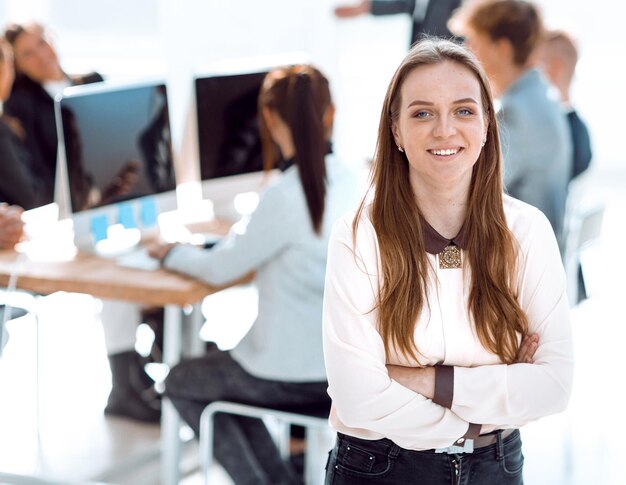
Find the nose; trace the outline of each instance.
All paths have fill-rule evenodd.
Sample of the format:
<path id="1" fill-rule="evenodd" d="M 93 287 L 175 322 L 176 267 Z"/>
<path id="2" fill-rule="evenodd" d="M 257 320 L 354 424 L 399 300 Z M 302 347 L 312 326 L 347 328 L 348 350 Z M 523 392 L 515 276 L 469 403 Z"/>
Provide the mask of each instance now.
<path id="1" fill-rule="evenodd" d="M 49 54 L 47 48 L 43 45 L 39 45 L 33 52 L 33 57 L 39 62 L 46 61 L 49 56 Z"/>
<path id="2" fill-rule="evenodd" d="M 451 136 L 456 133 L 456 127 L 453 119 L 447 116 L 439 116 L 436 121 L 433 132 L 433 136 L 440 138 L 446 138 Z"/>

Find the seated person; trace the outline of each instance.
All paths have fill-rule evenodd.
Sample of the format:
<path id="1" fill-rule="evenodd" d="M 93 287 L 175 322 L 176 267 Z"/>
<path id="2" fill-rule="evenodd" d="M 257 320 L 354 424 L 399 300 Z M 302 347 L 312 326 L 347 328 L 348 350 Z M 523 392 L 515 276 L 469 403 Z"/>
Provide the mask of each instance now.
<path id="1" fill-rule="evenodd" d="M 20 121 L 4 114 L 0 107 L 0 200 L 11 205 L 17 205 L 27 210 L 41 205 L 40 201 L 41 193 L 36 184 L 36 180 L 31 171 L 31 159 L 23 143 L 23 130 Z M 12 51 L 10 45 L 0 38 L 0 103 L 4 103 L 9 96 L 15 76 Z"/>
<path id="2" fill-rule="evenodd" d="M 24 133 L 24 143 L 29 155 L 33 174 L 37 174 L 39 205 L 53 202 L 57 157 L 57 137 L 54 106 L 54 97 L 68 86 L 102 81 L 102 77 L 96 73 L 80 76 L 69 76 L 61 67 L 57 53 L 50 41 L 45 28 L 40 23 L 26 24 L 11 24 L 6 27 L 4 37 L 13 49 L 16 77 L 10 95 L 4 104 L 6 113 L 19 121 Z M 107 415 L 121 416 L 148 422 L 158 422 L 160 417 L 159 400 L 146 400 L 143 391 L 153 383 L 144 371 L 140 356 L 134 350 L 135 343 L 136 325 L 140 318 L 139 310 L 135 305 L 114 301 L 105 301 L 101 315 L 112 378 L 112 388 L 105 410 Z M 74 200 L 74 194 L 82 194 L 81 199 L 86 199 L 91 191 L 91 186 L 81 164 L 71 162 L 68 167 L 72 179 L 81 181 L 82 187 L 72 187 L 73 204 L 82 205 L 84 201 Z"/>
<path id="3" fill-rule="evenodd" d="M 6 113 L 18 119 L 25 130 L 25 143 L 31 155 L 34 171 L 41 180 L 44 191 L 44 203 L 53 202 L 55 174 L 57 157 L 57 138 L 54 107 L 54 97 L 68 86 L 102 81 L 102 77 L 97 72 L 82 76 L 71 76 L 65 73 L 61 66 L 55 49 L 49 40 L 47 33 L 41 24 L 12 24 L 6 27 L 4 37 L 13 48 L 16 76 L 12 91 L 5 104 Z M 68 170 L 80 170 L 80 167 L 68 167 Z"/>
<path id="4" fill-rule="evenodd" d="M 223 400 L 285 410 L 316 410 L 320 414 L 327 415 L 330 403 L 323 360 L 321 337 L 322 303 L 329 231 L 334 221 L 357 203 L 357 179 L 340 166 L 329 151 L 334 112 L 327 79 L 316 69 L 306 64 L 273 70 L 265 79 L 259 95 L 259 113 L 265 166 L 272 169 L 281 158 L 282 176 L 262 194 L 258 207 L 251 215 L 245 230 L 233 231 L 213 248 L 206 250 L 186 245 L 162 245 L 151 248 L 151 256 L 162 259 L 164 267 L 215 285 L 227 284 L 255 270 L 259 297 L 258 316 L 250 331 L 232 352 L 212 350 L 206 356 L 182 362 L 171 370 L 166 381 L 166 394 L 188 424 L 198 433 L 200 416 L 205 406 L 214 401 Z M 218 414 L 215 420 L 215 456 L 236 483 L 275 484 L 299 483 L 292 468 L 282 460 L 261 420 Z"/>

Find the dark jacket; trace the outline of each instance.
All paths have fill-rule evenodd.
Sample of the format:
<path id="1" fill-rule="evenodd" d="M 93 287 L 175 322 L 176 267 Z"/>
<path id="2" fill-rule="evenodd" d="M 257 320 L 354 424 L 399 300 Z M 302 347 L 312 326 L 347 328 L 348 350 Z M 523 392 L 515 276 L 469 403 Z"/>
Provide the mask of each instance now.
<path id="1" fill-rule="evenodd" d="M 413 18 L 413 22 L 411 44 L 415 42 L 424 34 L 432 35 L 445 38 L 449 38 L 453 36 L 447 27 L 447 22 L 453 11 L 460 6 L 460 0 L 429 0 L 425 12 L 422 17 L 416 9 L 416 0 L 373 0 L 371 4 L 371 12 L 375 15 L 384 15 L 402 13 L 410 14 Z"/>
<path id="2" fill-rule="evenodd" d="M 44 196 L 37 187 L 36 180 L 33 174 L 29 154 L 22 142 L 7 123 L 4 117 L 0 117 L 0 202 L 4 202 L 10 205 L 18 205 L 27 210 L 41 205 Z"/>
<path id="3" fill-rule="evenodd" d="M 578 176 L 588 168 L 590 164 L 592 156 L 590 137 L 588 130 L 584 122 L 578 115 L 574 109 L 567 114 L 572 140 L 573 150 L 573 161 L 571 178 Z"/>
<path id="4" fill-rule="evenodd" d="M 4 104 L 4 109 L 7 114 L 16 118 L 21 122 L 25 132 L 24 143 L 31 156 L 33 170 L 40 182 L 42 193 L 42 203 L 48 203 L 53 201 L 54 194 L 57 153 L 57 135 L 55 119 L 54 101 L 45 89 L 39 84 L 22 75 L 14 84 L 10 97 Z M 96 82 L 104 80 L 97 72 L 82 76 L 70 77 L 72 84 L 76 85 Z"/>

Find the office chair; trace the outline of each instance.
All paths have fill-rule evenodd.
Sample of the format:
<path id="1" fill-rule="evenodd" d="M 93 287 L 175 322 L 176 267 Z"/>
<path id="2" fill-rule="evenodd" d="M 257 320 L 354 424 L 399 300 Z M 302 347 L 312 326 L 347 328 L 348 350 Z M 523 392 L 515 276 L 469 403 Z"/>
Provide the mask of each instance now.
<path id="1" fill-rule="evenodd" d="M 581 265 L 581 256 L 584 250 L 593 244 L 600 237 L 605 207 L 603 200 L 583 197 L 574 201 L 568 200 L 568 207 L 566 219 L 566 228 L 563 261 L 566 273 L 567 281 L 568 298 L 571 306 L 575 306 L 581 299 L 581 282 L 584 286 L 585 269 Z M 582 280 L 578 275 L 582 273 Z"/>
<path id="2" fill-rule="evenodd" d="M 323 483 L 325 472 L 324 467 L 327 452 L 332 446 L 334 433 L 328 425 L 328 418 L 313 415 L 296 413 L 246 405 L 224 401 L 217 401 L 208 405 L 204 410 L 200 418 L 199 447 L 201 468 L 205 483 L 209 485 L 209 474 L 213 461 L 213 448 L 214 432 L 213 419 L 216 413 L 225 413 L 262 419 L 273 419 L 284 424 L 301 426 L 306 428 L 306 448 L 304 468 L 304 484 L 309 485 L 318 485 Z M 278 437 L 278 445 L 282 455 L 285 459 L 288 454 L 289 435 L 285 432 Z"/>

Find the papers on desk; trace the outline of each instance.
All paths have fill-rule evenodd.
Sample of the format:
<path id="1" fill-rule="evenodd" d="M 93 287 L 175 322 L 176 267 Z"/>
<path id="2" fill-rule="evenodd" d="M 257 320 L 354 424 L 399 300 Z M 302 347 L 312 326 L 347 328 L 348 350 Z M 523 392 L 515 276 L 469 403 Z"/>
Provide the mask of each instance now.
<path id="1" fill-rule="evenodd" d="M 152 271 L 156 270 L 160 268 L 160 260 L 150 257 L 146 248 L 140 247 L 142 248 L 137 248 L 129 252 L 115 258 L 116 262 L 121 266 L 137 269 L 140 269 Z"/>

